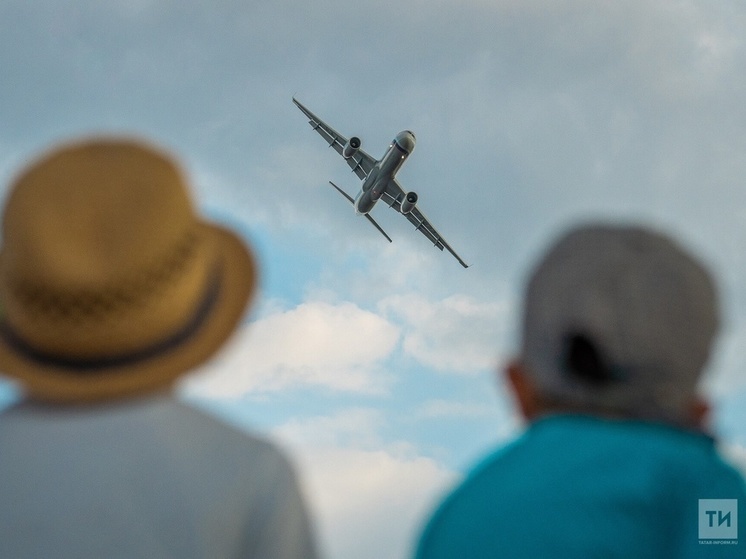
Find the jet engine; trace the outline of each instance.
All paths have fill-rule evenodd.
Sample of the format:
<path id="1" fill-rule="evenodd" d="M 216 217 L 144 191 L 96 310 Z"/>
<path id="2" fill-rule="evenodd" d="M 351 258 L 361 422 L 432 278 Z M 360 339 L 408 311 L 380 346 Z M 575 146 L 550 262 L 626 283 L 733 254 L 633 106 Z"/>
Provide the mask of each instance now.
<path id="1" fill-rule="evenodd" d="M 343 149 L 342 155 L 346 159 L 350 158 L 358 151 L 361 146 L 361 140 L 357 137 L 353 137 L 348 140 Z"/>
<path id="2" fill-rule="evenodd" d="M 402 214 L 407 214 L 411 212 L 414 208 L 418 200 L 418 195 L 414 192 L 410 192 L 406 194 L 404 199 L 401 203 L 401 210 L 400 210 Z"/>

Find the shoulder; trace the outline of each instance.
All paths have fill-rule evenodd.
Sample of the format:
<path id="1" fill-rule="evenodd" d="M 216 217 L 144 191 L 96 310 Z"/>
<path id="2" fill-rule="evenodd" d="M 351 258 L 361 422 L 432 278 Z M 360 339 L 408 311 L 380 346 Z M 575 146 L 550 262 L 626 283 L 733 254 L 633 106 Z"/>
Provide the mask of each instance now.
<path id="1" fill-rule="evenodd" d="M 520 486 L 515 480 L 527 462 L 526 456 L 531 454 L 531 442 L 529 433 L 524 433 L 507 444 L 491 452 L 480 461 L 468 472 L 463 480 L 445 497 L 429 519 L 420 537 L 417 548 L 417 558 L 454 557 L 463 555 L 467 546 L 479 546 L 480 542 L 473 535 L 495 532 L 494 527 L 499 524 L 499 516 L 506 513 L 505 500 L 501 494 L 507 488 Z M 492 529 L 481 524 L 492 524 Z"/>
<path id="2" fill-rule="evenodd" d="M 241 464 L 236 470 L 271 473 L 275 477 L 292 475 L 289 463 L 280 449 L 267 439 L 246 429 L 236 427 L 210 413 L 180 400 L 171 394 L 161 394 L 147 397 L 92 406 L 45 406 L 23 401 L 0 414 L 0 438 L 6 444 L 21 443 L 26 440 L 53 441 L 58 445 L 63 443 L 68 453 L 77 454 L 109 456 L 134 454 L 142 461 L 178 464 L 179 471 L 211 472 L 221 468 L 227 469 Z"/>
<path id="3" fill-rule="evenodd" d="M 206 467 L 214 467 L 218 464 L 243 464 L 245 468 L 249 468 L 254 476 L 261 475 L 274 478 L 295 477 L 290 462 L 283 451 L 273 442 L 248 428 L 240 428 L 231 424 L 212 413 L 199 408 L 190 403 L 174 400 L 168 403 L 159 429 L 164 429 L 166 437 L 175 450 L 195 455 L 203 460 Z"/>
<path id="4" fill-rule="evenodd" d="M 529 524 L 542 525 L 546 540 L 585 542 L 570 519 L 581 510 L 591 518 L 597 537 L 614 534 L 625 521 L 630 528 L 625 533 L 645 534 L 645 514 L 652 518 L 675 517 L 679 525 L 688 522 L 698 498 L 708 495 L 743 495 L 741 477 L 720 459 L 710 437 L 656 425 L 571 416 L 554 416 L 537 421 L 511 443 L 489 454 L 469 472 L 463 482 L 446 497 L 433 515 L 421 537 L 418 557 L 457 556 L 467 549 L 516 551 L 536 548 L 540 542 L 530 542 Z M 628 518 L 626 514 L 631 502 L 637 515 Z M 631 550 L 638 543 L 628 541 Z"/>

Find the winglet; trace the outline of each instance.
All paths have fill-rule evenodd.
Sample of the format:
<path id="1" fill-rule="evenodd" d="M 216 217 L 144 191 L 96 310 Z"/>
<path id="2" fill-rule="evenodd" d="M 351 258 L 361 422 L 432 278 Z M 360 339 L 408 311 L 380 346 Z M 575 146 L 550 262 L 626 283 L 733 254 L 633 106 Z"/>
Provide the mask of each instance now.
<path id="1" fill-rule="evenodd" d="M 451 253 L 462 266 L 465 269 L 470 267 L 470 264 L 468 264 L 460 257 L 455 253 L 451 247 L 446 245 L 446 249 Z"/>

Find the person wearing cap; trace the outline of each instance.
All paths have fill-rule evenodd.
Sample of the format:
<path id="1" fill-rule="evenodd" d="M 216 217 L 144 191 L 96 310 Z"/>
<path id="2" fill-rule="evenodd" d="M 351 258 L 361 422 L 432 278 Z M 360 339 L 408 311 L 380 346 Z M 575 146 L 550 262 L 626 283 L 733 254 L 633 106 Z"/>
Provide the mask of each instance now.
<path id="1" fill-rule="evenodd" d="M 0 372 L 17 381 L 23 390 L 22 400 L 0 414 L 0 557 L 222 558 L 310 559 L 316 555 L 310 524 L 292 467 L 272 443 L 232 428 L 173 398 L 171 386 L 183 375 L 211 358 L 236 328 L 256 288 L 256 270 L 250 250 L 234 232 L 201 218 L 194 210 L 182 172 L 169 155 L 142 141 L 114 137 L 85 139 L 57 147 L 33 162 L 12 184 L 3 213 L 0 260 Z"/>
<path id="2" fill-rule="evenodd" d="M 705 268 L 667 236 L 641 227 L 593 224 L 572 229 L 551 248 L 531 274 L 524 297 L 521 347 L 518 356 L 507 367 L 506 375 L 529 427 L 515 441 L 487 456 L 440 505 L 422 532 L 416 552 L 417 559 L 469 558 L 612 557 L 743 557 L 746 534 L 746 485 L 737 471 L 722 460 L 705 428 L 706 405 L 697 393 L 697 384 L 709 356 L 719 322 L 715 287 Z"/>

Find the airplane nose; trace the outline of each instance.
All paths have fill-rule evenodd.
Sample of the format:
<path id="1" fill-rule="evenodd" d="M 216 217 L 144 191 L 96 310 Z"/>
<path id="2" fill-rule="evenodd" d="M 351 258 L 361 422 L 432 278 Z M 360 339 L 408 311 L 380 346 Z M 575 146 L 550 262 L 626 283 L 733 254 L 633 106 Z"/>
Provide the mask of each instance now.
<path id="1" fill-rule="evenodd" d="M 409 153 L 414 149 L 416 141 L 414 134 L 411 131 L 407 130 L 400 133 L 397 137 L 397 143 L 405 150 Z"/>

